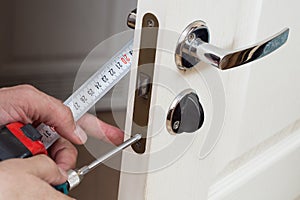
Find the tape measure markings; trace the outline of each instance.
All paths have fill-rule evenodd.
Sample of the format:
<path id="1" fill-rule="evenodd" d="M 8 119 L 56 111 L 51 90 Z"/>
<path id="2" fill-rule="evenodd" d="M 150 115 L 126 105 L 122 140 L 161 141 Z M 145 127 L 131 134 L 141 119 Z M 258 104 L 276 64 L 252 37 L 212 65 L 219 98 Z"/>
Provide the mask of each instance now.
<path id="1" fill-rule="evenodd" d="M 133 44 L 132 39 L 117 53 L 107 62 L 95 73 L 73 93 L 64 103 L 64 104 L 70 108 L 73 115 L 75 122 L 79 119 L 98 101 L 118 82 L 129 72 L 133 57 L 132 48 Z M 60 137 L 52 128 L 42 123 L 36 128 L 42 135 L 42 141 L 47 149 Z"/>

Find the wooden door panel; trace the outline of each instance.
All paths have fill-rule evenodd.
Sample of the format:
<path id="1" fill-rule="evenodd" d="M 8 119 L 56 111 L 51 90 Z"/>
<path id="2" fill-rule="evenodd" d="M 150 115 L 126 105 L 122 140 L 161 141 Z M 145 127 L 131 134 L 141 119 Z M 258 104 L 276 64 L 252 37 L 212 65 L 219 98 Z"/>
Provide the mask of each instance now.
<path id="1" fill-rule="evenodd" d="M 212 44 L 227 49 L 237 49 L 264 39 L 286 27 L 291 27 L 291 32 L 299 30 L 296 26 L 296 19 L 288 20 L 295 12 L 296 5 L 285 5 L 283 1 L 258 1 L 247 0 L 242 2 L 235 0 L 228 1 L 188 0 L 184 1 L 176 0 L 165 0 L 139 1 L 136 29 L 141 28 L 141 20 L 145 13 L 151 12 L 157 17 L 160 25 L 156 58 L 150 115 L 150 125 L 148 129 L 148 137 L 146 155 L 136 155 L 131 151 L 127 151 L 123 156 L 123 172 L 121 176 L 119 199 L 206 199 L 210 188 L 221 179 L 218 175 L 223 173 L 223 178 L 235 172 L 241 165 L 232 165 L 249 152 L 255 151 L 257 157 L 261 152 L 254 148 L 263 146 L 266 151 L 269 147 L 260 144 L 269 139 L 271 148 L 276 142 L 271 139 L 300 117 L 299 95 L 295 93 L 300 87 L 297 83 L 297 75 L 300 71 L 296 68 L 295 43 L 300 39 L 290 39 L 285 47 L 259 61 L 229 71 L 221 71 L 203 63 L 185 72 L 178 70 L 174 61 L 174 53 L 178 37 L 188 24 L 196 20 L 202 20 L 206 22 L 209 28 Z M 196 91 L 205 110 L 205 122 L 201 129 L 192 134 L 170 135 L 165 126 L 166 113 L 175 96 L 188 87 Z M 163 149 L 170 148 L 177 141 L 190 141 L 180 154 L 173 149 L 168 152 L 167 156 L 177 158 L 168 163 L 160 162 L 158 151 L 163 155 Z M 127 130 L 130 134 L 133 105 L 131 100 L 128 104 Z M 130 91 L 135 91 L 136 70 L 132 70 Z M 297 164 L 297 159 L 292 159 L 279 157 L 276 166 L 285 166 L 282 161 L 286 159 Z M 224 102 L 225 113 L 214 113 L 214 109 L 220 109 L 216 106 Z M 136 30 L 134 47 L 139 48 L 140 32 Z M 140 172 L 135 174 L 126 170 L 128 166 L 136 166 L 137 171 L 143 168 Z M 216 114 L 220 114 L 222 128 L 216 132 L 213 128 L 220 125 L 220 121 L 215 120 Z M 248 156 L 244 161 L 248 164 L 254 157 Z M 220 98 L 215 100 L 215 93 L 223 93 Z M 274 18 L 274 10 L 283 13 Z M 221 87 L 213 87 L 217 82 L 221 82 Z M 291 9 L 288 15 L 283 14 Z M 215 134 L 220 137 L 211 138 Z M 267 182 L 266 177 L 261 183 Z M 288 189 L 284 191 L 288 196 Z M 225 171 L 233 166 L 232 170 Z M 138 63 L 133 63 L 134 68 Z M 133 99 L 132 93 L 129 99 Z M 271 166 L 269 161 L 267 167 Z M 292 150 L 289 155 L 293 154 Z"/>
<path id="2" fill-rule="evenodd" d="M 211 192 L 210 199 L 235 199 L 238 197 L 257 199 L 293 199 L 299 191 L 299 184 L 293 177 L 299 177 L 298 171 L 293 167 L 299 165 L 299 160 L 295 157 L 300 145 L 298 140 L 294 138 L 299 138 L 299 117 L 300 111 L 299 90 L 300 85 L 298 79 L 300 72 L 297 62 L 297 48 L 300 38 L 296 36 L 300 32 L 297 20 L 297 1 L 290 1 L 288 4 L 284 1 L 261 1 L 256 8 L 260 8 L 254 12 L 253 9 L 244 10 L 244 15 L 249 16 L 243 24 L 251 24 L 251 18 L 257 18 L 253 36 L 254 40 L 258 41 L 274 33 L 284 27 L 290 27 L 290 36 L 287 44 L 278 51 L 259 61 L 248 65 L 234 72 L 230 76 L 235 80 L 234 75 L 241 72 L 245 74 L 244 81 L 235 83 L 239 89 L 236 89 L 241 96 L 239 111 L 235 112 L 240 120 L 233 121 L 237 126 L 230 131 L 228 128 L 224 133 L 220 142 L 215 150 L 215 157 L 219 158 L 216 163 L 216 172 L 218 172 L 215 183 L 211 187 L 211 191 L 218 191 L 217 193 Z M 243 171 L 243 175 L 235 176 L 240 171 L 248 167 L 249 171 Z M 226 182 L 226 186 L 221 189 L 220 184 Z M 265 154 L 271 149 L 276 149 L 269 154 Z M 220 158 L 225 152 L 227 158 Z M 255 191 L 255 196 L 250 196 L 246 197 Z M 235 91 L 234 87 L 231 87 L 231 93 Z M 257 17 L 249 13 L 256 13 Z M 287 149 L 294 145 L 294 149 Z M 247 40 L 240 42 L 246 44 Z M 252 162 L 256 164 L 249 167 Z M 260 158 L 260 162 L 255 161 Z M 240 28 L 240 32 L 244 32 Z"/>
<path id="3" fill-rule="evenodd" d="M 150 115 L 150 121 L 151 125 L 148 129 L 148 134 L 147 150 L 145 155 L 133 155 L 128 152 L 123 155 L 123 171 L 120 182 L 119 199 L 200 199 L 206 198 L 212 172 L 211 167 L 212 160 L 208 158 L 203 160 L 200 159 L 200 154 L 201 148 L 209 131 L 209 127 L 214 125 L 212 119 L 213 119 L 212 112 L 213 107 L 210 92 L 211 86 L 207 84 L 206 77 L 201 69 L 205 72 L 210 71 L 213 76 L 208 78 L 220 78 L 219 72 L 215 69 L 204 64 L 190 71 L 184 72 L 179 70 L 175 64 L 174 55 L 177 41 L 181 33 L 187 25 L 196 20 L 201 19 L 211 24 L 214 41 L 223 46 L 230 46 L 232 42 L 236 24 L 234 23 L 236 7 L 227 5 L 228 1 L 217 4 L 209 1 L 195 1 L 191 0 L 185 1 L 174 0 L 162 1 L 157 0 L 153 1 L 140 1 L 138 5 L 138 15 L 136 28 L 141 28 L 141 20 L 145 13 L 151 12 L 159 19 L 160 27 L 158 42 L 158 48 L 163 50 L 157 52 L 156 65 L 152 95 Z M 197 132 L 192 134 L 172 135 L 167 131 L 165 123 L 167 111 L 172 102 L 180 92 L 190 87 L 195 90 L 199 96 L 205 110 L 207 110 L 206 115 L 206 120 L 202 128 Z M 135 174 L 131 173 L 126 173 L 126 167 L 134 162 L 136 166 L 146 166 L 146 173 Z M 132 102 L 128 103 L 127 131 L 130 133 L 131 119 L 133 107 Z M 172 149 L 168 151 L 176 141 L 187 142 L 187 145 L 183 147 L 181 152 L 175 151 L 179 149 Z M 222 28 L 216 25 L 219 20 L 215 18 L 216 14 L 223 18 L 223 25 L 229 27 L 228 32 L 224 32 Z M 130 91 L 134 91 L 136 78 L 136 70 L 131 71 L 131 82 Z M 167 149 L 167 153 L 160 158 L 150 153 L 154 152 L 161 151 L 162 156 L 164 153 L 163 149 Z M 135 41 L 135 49 L 139 44 L 140 34 L 136 30 Z M 164 158 L 175 157 L 168 163 L 163 163 Z M 225 7 L 228 9 L 228 13 L 221 12 Z M 238 5 L 232 0 L 232 5 Z M 132 66 L 136 66 L 135 62 Z M 162 162 L 161 167 L 159 162 Z"/>

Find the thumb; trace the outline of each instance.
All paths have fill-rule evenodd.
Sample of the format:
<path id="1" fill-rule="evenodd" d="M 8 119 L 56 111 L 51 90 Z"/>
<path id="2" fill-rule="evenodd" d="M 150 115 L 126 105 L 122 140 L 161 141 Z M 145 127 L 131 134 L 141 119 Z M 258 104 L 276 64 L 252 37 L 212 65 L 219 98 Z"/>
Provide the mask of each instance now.
<path id="1" fill-rule="evenodd" d="M 45 155 L 37 155 L 30 158 L 22 159 L 25 161 L 22 163 L 22 167 L 25 172 L 33 175 L 49 183 L 49 184 L 56 185 L 64 183 L 67 179 L 67 173 L 56 165 L 56 164 L 52 159 Z"/>

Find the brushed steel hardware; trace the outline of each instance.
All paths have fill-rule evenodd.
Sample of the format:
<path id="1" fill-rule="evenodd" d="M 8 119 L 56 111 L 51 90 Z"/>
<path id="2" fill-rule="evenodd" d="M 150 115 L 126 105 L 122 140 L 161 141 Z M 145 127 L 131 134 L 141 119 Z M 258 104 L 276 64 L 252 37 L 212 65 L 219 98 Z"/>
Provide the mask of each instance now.
<path id="1" fill-rule="evenodd" d="M 222 49 L 211 44 L 209 44 L 209 32 L 205 22 L 199 20 L 192 23 L 184 30 L 179 39 L 177 45 L 175 56 L 175 61 L 179 69 L 185 69 L 193 67 L 198 63 L 202 61 L 223 70 L 234 68 L 239 66 L 259 59 L 273 52 L 283 45 L 287 41 L 289 33 L 289 29 L 287 28 L 261 42 L 255 44 L 248 47 L 242 48 L 234 51 Z"/>

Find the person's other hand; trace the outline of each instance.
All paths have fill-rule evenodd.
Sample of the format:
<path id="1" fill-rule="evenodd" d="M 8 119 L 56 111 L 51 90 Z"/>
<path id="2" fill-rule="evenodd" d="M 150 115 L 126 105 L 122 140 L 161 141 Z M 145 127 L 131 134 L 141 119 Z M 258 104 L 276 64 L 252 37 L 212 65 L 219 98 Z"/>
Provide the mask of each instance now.
<path id="1" fill-rule="evenodd" d="M 0 199 L 17 200 L 21 199 L 24 200 L 42 199 L 47 200 L 70 200 L 73 199 L 65 195 L 59 191 L 55 190 L 51 185 L 57 185 L 61 184 L 65 182 L 67 178 L 66 172 L 58 167 L 52 159 L 45 155 L 38 155 L 33 157 L 24 159 L 11 159 L 0 162 Z"/>

